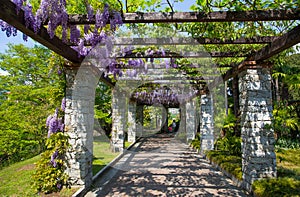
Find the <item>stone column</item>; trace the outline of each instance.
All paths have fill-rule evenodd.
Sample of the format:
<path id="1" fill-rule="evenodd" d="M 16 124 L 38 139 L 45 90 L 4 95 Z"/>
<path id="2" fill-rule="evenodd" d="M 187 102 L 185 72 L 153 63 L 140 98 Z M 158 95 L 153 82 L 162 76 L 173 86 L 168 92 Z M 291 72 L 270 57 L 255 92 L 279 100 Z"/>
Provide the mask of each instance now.
<path id="1" fill-rule="evenodd" d="M 208 94 L 204 95 L 201 95 L 200 110 L 200 127 L 201 147 L 201 154 L 204 154 L 204 151 L 209 150 L 213 150 L 214 146 L 214 129 L 213 110 L 213 106 L 212 95 Z"/>
<path id="2" fill-rule="evenodd" d="M 125 92 L 116 87 L 115 87 L 112 92 L 112 123 L 111 144 L 111 148 L 113 152 L 122 152 L 124 148 L 124 132 L 126 121 L 126 97 Z"/>
<path id="3" fill-rule="evenodd" d="M 256 69 L 247 69 L 239 74 L 239 88 L 240 96 L 239 96 L 241 115 L 241 124 L 242 146 L 242 167 L 244 186 L 247 190 L 251 190 L 251 184 L 258 179 L 272 177 L 276 177 L 276 157 L 274 151 L 274 144 L 275 142 L 273 129 L 271 128 L 272 108 L 271 74 L 269 69 L 263 68 L 259 68 L 258 65 Z"/>
<path id="4" fill-rule="evenodd" d="M 128 129 L 128 142 L 135 142 L 136 138 L 136 103 L 131 101 L 129 101 L 128 108 L 128 123 L 127 121 Z"/>
<path id="5" fill-rule="evenodd" d="M 145 106 L 141 105 L 137 105 L 136 108 L 136 133 L 137 137 L 142 137 L 143 135 L 143 107 Z"/>
<path id="6" fill-rule="evenodd" d="M 179 129 L 180 133 L 184 133 L 186 137 L 186 104 L 184 103 L 183 102 L 180 106 L 180 122 Z"/>
<path id="7" fill-rule="evenodd" d="M 197 131 L 196 124 L 196 98 L 195 98 L 186 102 L 185 106 L 185 110 L 186 130 L 186 137 L 187 142 L 189 142 L 194 139 L 195 139 L 196 129 Z"/>
<path id="8" fill-rule="evenodd" d="M 82 64 L 80 69 L 66 67 L 66 97 L 65 122 L 65 130 L 69 138 L 70 147 L 66 155 L 66 159 L 68 163 L 68 166 L 66 171 L 69 176 L 72 185 L 82 185 L 86 187 L 90 186 L 92 182 L 92 169 L 93 147 L 94 112 L 95 89 L 100 76 L 99 75 L 99 70 L 95 69 L 87 64 Z"/>

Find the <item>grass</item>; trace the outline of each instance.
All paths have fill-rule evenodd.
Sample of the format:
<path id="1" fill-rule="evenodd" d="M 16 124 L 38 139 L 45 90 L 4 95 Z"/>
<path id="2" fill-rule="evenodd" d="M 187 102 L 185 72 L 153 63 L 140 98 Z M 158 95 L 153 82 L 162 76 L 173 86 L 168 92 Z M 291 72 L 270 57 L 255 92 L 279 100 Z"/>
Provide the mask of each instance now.
<path id="1" fill-rule="evenodd" d="M 110 148 L 110 143 L 108 138 L 107 137 L 103 137 L 99 136 L 98 137 L 94 137 L 94 145 L 93 154 L 94 154 L 92 170 L 93 170 L 93 175 L 94 175 L 98 172 L 116 157 L 119 153 L 113 153 Z"/>
<path id="2" fill-rule="evenodd" d="M 31 176 L 34 172 L 34 165 L 40 158 L 40 156 L 37 156 L 30 159 L 20 162 L 14 164 L 4 168 L 0 172 L 0 197 L 5 197 L 10 196 L 15 197 L 19 196 L 26 197 L 32 197 L 39 196 L 31 186 L 32 184 L 32 180 Z M 96 137 L 94 143 L 94 151 L 93 170 L 93 174 L 95 174 L 116 157 L 120 153 L 112 153 L 110 150 L 110 144 L 108 139 L 99 137 Z M 46 195 L 41 195 L 43 196 L 49 196 L 69 197 L 78 190 L 74 188 L 69 189 L 65 188 L 58 193 L 54 193 Z"/>
<path id="3" fill-rule="evenodd" d="M 3 168 L 0 172 L 0 196 L 32 196 L 35 192 L 33 188 L 31 186 L 31 175 L 33 174 L 34 170 L 34 163 L 38 161 L 40 158 L 40 156 L 37 156 L 30 159 L 20 162 L 13 164 L 10 166 Z"/>
<path id="4" fill-rule="evenodd" d="M 277 174 L 278 178 L 272 179 L 264 179 L 253 182 L 253 191 L 257 197 L 300 197 L 300 150 L 284 149 L 279 149 L 276 151 L 277 163 Z M 242 180 L 241 163 L 241 157 L 234 156 L 230 155 L 226 152 L 222 151 L 207 151 L 207 157 L 211 160 L 216 163 L 222 168 L 233 175 L 238 179 Z"/>

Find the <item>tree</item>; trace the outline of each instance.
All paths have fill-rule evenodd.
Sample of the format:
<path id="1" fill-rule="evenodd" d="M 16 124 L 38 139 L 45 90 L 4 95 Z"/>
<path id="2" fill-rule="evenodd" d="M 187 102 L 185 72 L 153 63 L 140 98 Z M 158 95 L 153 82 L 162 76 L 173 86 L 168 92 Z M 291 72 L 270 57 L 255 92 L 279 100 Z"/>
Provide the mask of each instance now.
<path id="1" fill-rule="evenodd" d="M 32 48 L 25 47 L 24 45 L 10 45 L 6 53 L 0 54 L 0 68 L 10 74 L 4 76 L 0 76 L 0 90 L 3 94 L 0 101 L 0 157 L 1 165 L 9 164 L 24 159 L 29 158 L 41 152 L 44 146 L 44 139 L 47 134 L 45 123 L 46 118 L 55 107 L 59 105 L 63 92 L 61 80 L 56 73 L 57 69 L 53 66 L 55 62 L 51 58 L 51 54 L 49 50 L 41 46 L 36 46 Z"/>

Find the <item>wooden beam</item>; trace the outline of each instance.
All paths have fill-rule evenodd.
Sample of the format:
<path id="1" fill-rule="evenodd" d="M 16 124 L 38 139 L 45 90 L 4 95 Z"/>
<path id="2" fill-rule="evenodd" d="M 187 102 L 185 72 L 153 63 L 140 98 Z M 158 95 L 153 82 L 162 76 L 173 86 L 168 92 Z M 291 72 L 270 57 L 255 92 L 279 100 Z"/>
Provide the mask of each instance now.
<path id="1" fill-rule="evenodd" d="M 262 10 L 240 11 L 219 11 L 206 13 L 204 12 L 173 12 L 175 13 L 167 12 L 158 12 L 144 13 L 140 12 L 136 13 L 123 13 L 123 22 L 126 23 L 168 23 L 191 22 L 227 22 L 250 21 L 265 21 L 292 20 L 296 20 L 300 19 L 300 9 L 288 9 L 286 10 Z M 70 15 L 69 20 L 69 24 L 95 24 L 95 19 L 89 20 L 88 19 L 87 15 L 80 15 Z"/>
<path id="2" fill-rule="evenodd" d="M 158 54 L 148 55 L 140 53 L 134 53 L 123 56 L 115 56 L 110 58 L 200 58 L 219 57 L 233 57 L 231 58 L 238 57 L 247 57 L 247 55 L 240 52 L 184 52 L 180 53 L 170 52 L 166 52 L 166 54 L 164 55 Z"/>
<path id="3" fill-rule="evenodd" d="M 223 40 L 215 38 L 206 38 L 200 37 L 196 38 L 188 37 L 184 37 L 162 38 L 115 38 L 113 42 L 114 45 L 119 46 L 125 46 L 127 45 L 132 46 L 136 46 L 143 45 L 141 46 L 156 45 L 189 45 L 210 44 L 264 44 L 269 43 L 275 40 L 279 36 L 254 36 L 256 37 L 248 38 L 240 38 L 233 40 L 229 39 Z M 76 46 L 74 43 L 68 42 L 69 47 L 70 46 Z M 84 44 L 87 46 L 91 46 L 91 44 L 87 43 Z"/>
<path id="4" fill-rule="evenodd" d="M 253 56 L 249 57 L 248 60 L 252 60 L 259 61 L 265 60 L 299 43 L 300 43 L 300 25 L 297 26 L 288 32 L 281 36 L 276 39 L 268 45 L 265 47 L 256 52 Z"/>
<path id="5" fill-rule="evenodd" d="M 14 3 L 13 3 L 9 0 L 0 0 L 0 19 L 4 20 L 4 21 L 13 26 L 33 39 L 58 54 L 65 58 L 73 63 L 78 64 L 82 62 L 83 58 L 79 58 L 77 52 L 64 43 L 57 37 L 55 36 L 52 40 L 50 37 L 47 32 L 47 28 L 41 27 L 40 31 L 36 34 L 34 32 L 32 28 L 26 28 L 25 24 L 24 15 L 24 11 L 20 10 L 19 14 L 17 15 L 16 11 L 16 7 Z"/>

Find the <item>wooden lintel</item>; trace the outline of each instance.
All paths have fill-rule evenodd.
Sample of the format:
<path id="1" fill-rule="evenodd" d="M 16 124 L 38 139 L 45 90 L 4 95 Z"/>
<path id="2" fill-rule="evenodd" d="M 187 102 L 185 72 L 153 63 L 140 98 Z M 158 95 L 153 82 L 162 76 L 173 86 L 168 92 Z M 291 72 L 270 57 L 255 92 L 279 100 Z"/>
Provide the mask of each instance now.
<path id="1" fill-rule="evenodd" d="M 223 22 L 256 21 L 265 21 L 292 20 L 296 20 L 300 19 L 300 9 L 288 9 L 286 10 L 262 10 L 240 11 L 219 11 L 206 13 L 204 12 L 173 12 L 175 13 L 167 12 L 158 12 L 144 13 L 140 12 L 134 13 L 123 13 L 123 22 L 126 23 L 169 23 L 192 22 Z M 89 21 L 87 15 L 80 15 L 71 15 L 69 18 L 69 24 L 95 24 L 95 18 Z"/>
<path id="2" fill-rule="evenodd" d="M 69 46 L 64 43 L 57 37 L 55 36 L 52 40 L 50 37 L 47 32 L 47 30 L 45 27 L 41 27 L 40 31 L 36 34 L 34 32 L 32 28 L 26 28 L 25 24 L 24 15 L 24 11 L 20 10 L 19 14 L 17 15 L 16 11 L 16 7 L 14 3 L 9 0 L 0 0 L 0 19 L 1 19 L 9 24 L 13 26 L 33 39 L 58 54 L 70 61 L 76 64 L 78 64 L 82 62 L 83 58 L 79 58 L 77 52 L 74 50 Z"/>
<path id="3" fill-rule="evenodd" d="M 114 58 L 156 58 L 201 58 L 220 57 L 233 57 L 231 58 L 238 57 L 247 57 L 247 55 L 240 52 L 185 52 L 179 53 L 172 52 L 168 53 L 164 54 L 166 55 L 158 54 L 148 55 L 140 53 L 134 53 L 123 56 L 116 56 L 111 58 Z"/>
<path id="4" fill-rule="evenodd" d="M 269 43 L 275 40 L 279 36 L 254 36 L 256 37 L 248 38 L 239 38 L 234 40 L 230 39 L 222 40 L 217 38 L 213 38 L 195 37 L 196 38 L 188 37 L 184 37 L 162 38 L 115 38 L 112 43 L 116 46 L 142 46 L 157 45 L 161 46 L 166 45 L 164 46 L 173 45 L 189 45 L 210 44 L 264 44 Z M 70 46 L 75 46 L 77 45 L 71 42 L 68 42 L 69 47 Z M 91 46 L 91 44 L 89 43 L 85 43 L 85 46 Z"/>

